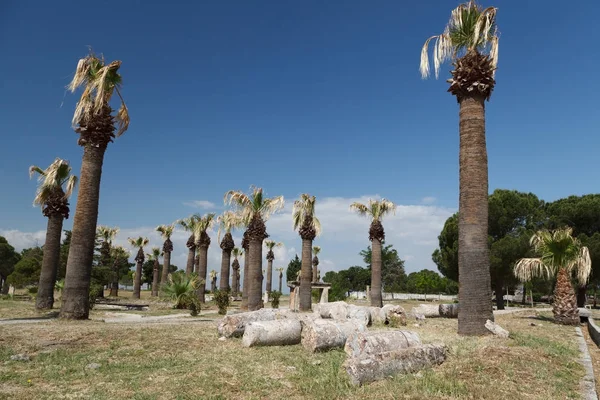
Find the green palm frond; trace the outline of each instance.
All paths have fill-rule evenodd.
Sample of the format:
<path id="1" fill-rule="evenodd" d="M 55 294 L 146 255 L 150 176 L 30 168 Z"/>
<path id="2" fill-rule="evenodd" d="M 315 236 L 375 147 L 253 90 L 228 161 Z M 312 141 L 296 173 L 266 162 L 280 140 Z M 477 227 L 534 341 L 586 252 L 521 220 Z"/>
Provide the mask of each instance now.
<path id="1" fill-rule="evenodd" d="M 300 198 L 294 202 L 292 213 L 293 225 L 294 230 L 300 229 L 306 221 L 310 219 L 312 228 L 313 228 L 317 236 L 321 234 L 321 224 L 315 214 L 316 197 L 305 193 L 300 195 Z"/>
<path id="2" fill-rule="evenodd" d="M 185 230 L 189 232 L 194 232 L 199 221 L 202 217 L 198 214 L 194 214 L 186 218 L 177 221 L 175 222 Z"/>
<path id="3" fill-rule="evenodd" d="M 119 232 L 119 228 L 117 227 L 99 226 L 97 228 L 97 233 L 96 233 L 99 238 L 105 242 L 112 243 L 112 242 L 118 233 Z"/>
<path id="4" fill-rule="evenodd" d="M 357 212 L 360 216 L 366 216 L 372 219 L 372 221 L 380 221 L 385 215 L 390 214 L 394 214 L 397 206 L 392 202 L 384 198 L 380 200 L 375 200 L 369 199 L 369 200 L 367 205 L 357 202 L 355 202 L 350 205 L 350 209 Z"/>
<path id="5" fill-rule="evenodd" d="M 110 248 L 112 258 L 127 259 L 130 255 L 130 251 L 127 249 L 121 246 L 114 246 Z"/>
<path id="6" fill-rule="evenodd" d="M 149 239 L 144 237 L 139 237 L 137 238 L 128 238 L 128 243 L 134 248 L 142 248 L 149 244 Z"/>
<path id="7" fill-rule="evenodd" d="M 175 228 L 174 224 L 169 224 L 171 225 L 159 225 L 156 229 L 156 231 L 160 233 L 163 239 L 170 239 L 173 233 Z"/>
<path id="8" fill-rule="evenodd" d="M 216 214 L 210 213 L 199 218 L 195 224 L 194 223 L 194 228 L 193 232 L 197 243 L 200 239 L 201 235 L 214 226 L 216 222 Z"/>
<path id="9" fill-rule="evenodd" d="M 567 227 L 552 231 L 544 230 L 540 230 L 533 235 L 530 241 L 533 249 L 539 256 L 535 258 L 524 258 L 518 261 L 514 267 L 514 273 L 517 278 L 523 282 L 529 281 L 534 277 L 542 277 L 551 278 L 557 275 L 558 271 L 563 268 L 567 270 L 570 274 L 574 273 L 580 285 L 585 285 L 591 272 L 591 260 L 588 248 L 582 245 L 580 241 L 572 236 L 572 228 Z"/>
<path id="10" fill-rule="evenodd" d="M 213 270 L 212 269 L 209 273 L 209 276 L 211 280 L 214 280 L 218 275 L 217 271 Z"/>
<path id="11" fill-rule="evenodd" d="M 262 188 L 251 186 L 251 194 L 248 195 L 240 191 L 236 191 L 232 190 L 227 192 L 224 197 L 224 204 L 230 205 L 239 216 L 243 225 L 247 226 L 255 215 L 260 215 L 265 222 L 270 216 L 284 207 L 284 200 L 283 196 L 279 196 L 271 198 L 264 197 Z"/>
<path id="12" fill-rule="evenodd" d="M 67 200 L 71 195 L 77 183 L 77 177 L 71 174 L 71 167 L 68 161 L 56 157 L 55 161 L 46 169 L 44 170 L 37 166 L 30 166 L 29 171 L 30 179 L 36 173 L 40 174 L 38 180 L 39 184 L 33 204 L 36 206 L 43 206 L 53 193 L 60 189 L 64 192 L 64 199 Z"/>
<path id="13" fill-rule="evenodd" d="M 443 33 L 427 39 L 421 51 L 420 71 L 423 78 L 429 77 L 430 73 L 428 50 L 430 42 L 435 38 L 434 52 L 433 52 L 435 76 L 438 77 L 440 67 L 443 62 L 457 58 L 461 52 L 469 51 L 488 52 L 495 68 L 498 62 L 498 54 L 499 38 L 496 23 L 497 8 L 489 7 L 484 9 L 473 0 L 460 5 L 452 11 L 450 19 Z"/>
<path id="14" fill-rule="evenodd" d="M 283 243 L 279 242 L 276 242 L 272 240 L 265 240 L 264 243 L 267 249 L 271 250 L 272 252 L 273 248 L 277 248 L 283 246 Z"/>
<path id="15" fill-rule="evenodd" d="M 167 283 L 162 286 L 161 291 L 161 296 L 175 302 L 175 307 L 179 309 L 186 308 L 189 303 L 194 300 L 196 294 L 196 290 L 203 282 L 195 273 L 188 276 L 182 273 L 177 272 L 169 274 Z"/>
<path id="16" fill-rule="evenodd" d="M 83 92 L 79 101 L 78 100 L 72 122 L 74 128 L 82 121 L 89 120 L 100 113 L 104 107 L 108 105 L 113 94 L 116 92 L 121 101 L 120 107 L 115 117 L 118 127 L 116 136 L 122 135 L 128 128 L 130 121 L 128 110 L 119 89 L 121 85 L 122 80 L 118 71 L 121 65 L 121 61 L 114 61 L 106 65 L 103 57 L 97 57 L 92 51 L 90 54 L 79 60 L 73 79 L 67 87 L 69 91 L 74 92 L 78 87 L 83 87 Z"/>
<path id="17" fill-rule="evenodd" d="M 237 258 L 242 256 L 243 254 L 243 250 L 237 247 L 234 247 L 231 254 L 234 256 L 234 259 L 238 259 Z"/>
<path id="18" fill-rule="evenodd" d="M 158 247 L 152 247 L 151 252 L 146 254 L 149 260 L 158 260 L 159 257 L 163 255 L 162 250 Z"/>
<path id="19" fill-rule="evenodd" d="M 313 255 L 316 256 L 320 253 L 321 249 L 321 247 L 319 246 L 313 246 L 312 251 Z"/>

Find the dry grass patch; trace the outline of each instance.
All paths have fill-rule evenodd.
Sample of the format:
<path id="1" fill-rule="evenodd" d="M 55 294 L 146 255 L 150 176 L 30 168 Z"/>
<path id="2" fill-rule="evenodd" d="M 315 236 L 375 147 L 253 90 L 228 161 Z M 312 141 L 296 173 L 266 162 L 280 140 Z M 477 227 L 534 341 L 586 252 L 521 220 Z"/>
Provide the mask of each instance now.
<path id="1" fill-rule="evenodd" d="M 0 326 L 0 398 L 29 399 L 43 393 L 47 399 L 62 398 L 107 399 L 122 398 L 145 399 L 278 399 L 284 396 L 288 399 L 421 399 L 430 397 L 440 399 L 504 399 L 516 397 L 527 399 L 555 399 L 578 398 L 578 385 L 584 371 L 577 361 L 579 356 L 573 328 L 560 326 L 542 321 L 542 326 L 530 326 L 530 322 L 541 323 L 521 315 L 505 315 L 497 318 L 498 323 L 513 333 L 509 340 L 491 337 L 465 338 L 455 335 L 457 320 L 441 319 L 428 319 L 417 328 L 410 323 L 407 328 L 418 332 L 425 342 L 444 341 L 450 349 L 448 360 L 439 367 L 408 376 L 399 376 L 364 387 L 352 387 L 340 367 L 346 357 L 341 350 L 311 356 L 300 346 L 243 349 L 240 339 L 217 341 L 216 322 L 200 318 L 188 318 L 183 322 L 167 322 L 152 324 L 108 324 L 96 321 L 72 322 L 54 321 L 37 324 Z M 32 362 L 8 361 L 11 354 L 26 353 L 32 355 Z M 96 362 L 102 365 L 98 370 L 86 369 L 86 365 Z"/>

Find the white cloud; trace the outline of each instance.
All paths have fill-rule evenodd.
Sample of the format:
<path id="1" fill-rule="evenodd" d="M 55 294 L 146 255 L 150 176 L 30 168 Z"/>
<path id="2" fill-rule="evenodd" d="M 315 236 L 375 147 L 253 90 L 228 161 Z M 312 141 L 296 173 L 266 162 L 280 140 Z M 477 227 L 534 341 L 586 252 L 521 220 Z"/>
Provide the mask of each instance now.
<path id="1" fill-rule="evenodd" d="M 421 202 L 424 204 L 431 204 L 435 203 L 437 199 L 435 197 L 431 196 L 427 196 L 427 197 L 422 198 Z"/>
<path id="2" fill-rule="evenodd" d="M 6 230 L 0 229 L 0 236 L 5 237 L 9 244 L 15 248 L 15 250 L 19 252 L 24 249 L 33 247 L 38 246 L 43 246 L 45 242 L 46 231 L 44 230 L 33 232 L 23 232 L 16 230 Z"/>
<path id="3" fill-rule="evenodd" d="M 216 208 L 216 204 L 212 202 L 205 200 L 192 200 L 194 201 L 184 202 L 183 205 L 190 207 L 204 209 L 212 209 Z"/>

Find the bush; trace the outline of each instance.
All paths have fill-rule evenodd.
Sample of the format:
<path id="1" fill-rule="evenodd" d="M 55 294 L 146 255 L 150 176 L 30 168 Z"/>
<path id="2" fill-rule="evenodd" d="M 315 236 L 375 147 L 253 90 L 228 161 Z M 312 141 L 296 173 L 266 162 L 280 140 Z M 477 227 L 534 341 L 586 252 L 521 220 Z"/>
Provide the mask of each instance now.
<path id="1" fill-rule="evenodd" d="M 97 299 L 103 291 L 103 286 L 98 284 L 93 284 L 90 286 L 89 297 L 89 310 L 92 310 L 94 307 Z"/>
<path id="2" fill-rule="evenodd" d="M 34 287 L 29 287 L 28 289 L 28 293 L 32 295 L 36 295 L 38 292 L 38 287 L 36 286 L 32 286 Z"/>
<path id="3" fill-rule="evenodd" d="M 280 297 L 282 296 L 282 293 L 278 291 L 275 291 L 271 292 L 271 297 L 272 299 L 271 304 L 272 308 L 276 309 L 279 308 Z"/>
<path id="4" fill-rule="evenodd" d="M 182 271 L 168 275 L 168 282 L 162 287 L 161 296 L 175 302 L 174 308 L 179 309 L 189 309 L 197 315 L 201 308 L 196 293 L 196 289 L 199 285 L 200 281 L 195 273 L 188 277 Z"/>
<path id="5" fill-rule="evenodd" d="M 320 290 L 318 289 L 312 289 L 311 293 L 312 297 L 313 304 L 314 303 L 318 303 L 320 300 Z"/>
<path id="6" fill-rule="evenodd" d="M 218 314 L 223 315 L 227 314 L 227 308 L 229 307 L 230 303 L 229 291 L 227 290 L 215 290 L 214 294 L 213 295 L 213 299 L 216 304 L 218 307 Z"/>

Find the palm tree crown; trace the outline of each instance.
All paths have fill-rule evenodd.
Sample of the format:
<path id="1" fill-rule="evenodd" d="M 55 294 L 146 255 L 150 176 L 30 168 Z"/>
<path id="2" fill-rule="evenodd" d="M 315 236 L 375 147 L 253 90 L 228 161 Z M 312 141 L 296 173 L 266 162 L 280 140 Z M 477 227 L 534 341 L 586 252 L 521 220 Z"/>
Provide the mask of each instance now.
<path id="1" fill-rule="evenodd" d="M 178 220 L 176 223 L 182 227 L 186 231 L 190 232 L 191 235 L 186 244 L 186 245 L 190 250 L 195 249 L 196 245 L 196 237 L 195 233 L 198 228 L 199 220 L 202 218 L 197 213 L 186 218 Z"/>
<path id="2" fill-rule="evenodd" d="M 435 39 L 433 59 L 436 79 L 439 75 L 440 64 L 448 60 L 455 60 L 466 52 L 474 51 L 480 53 L 489 53 L 492 68 L 496 68 L 498 61 L 498 54 L 499 38 L 496 23 L 496 8 L 490 7 L 484 9 L 473 0 L 460 5 L 452 11 L 450 19 L 443 33 L 431 37 L 426 40 L 421 52 L 420 72 L 423 78 L 429 77 L 430 73 L 428 50 L 430 41 Z"/>
<path id="3" fill-rule="evenodd" d="M 269 216 L 283 208 L 284 204 L 284 200 L 283 196 L 279 196 L 271 198 L 264 197 L 262 188 L 251 186 L 251 194 L 248 195 L 240 191 L 228 191 L 224 197 L 224 204 L 232 206 L 237 213 L 243 225 L 248 226 L 255 216 L 260 216 L 264 222 L 268 220 Z"/>
<path id="4" fill-rule="evenodd" d="M 321 223 L 315 215 L 315 207 L 316 199 L 315 197 L 305 193 L 306 194 L 301 194 L 300 198 L 294 202 L 292 214 L 294 230 L 298 230 L 301 236 L 309 236 L 312 241 L 313 238 L 321 234 Z"/>
<path id="5" fill-rule="evenodd" d="M 118 70 L 121 65 L 121 61 L 114 61 L 109 64 L 106 64 L 103 57 L 97 57 L 94 53 L 90 52 L 90 54 L 79 60 L 75 74 L 67 89 L 73 92 L 80 86 L 84 87 L 81 97 L 77 104 L 72 123 L 74 127 L 78 125 L 87 124 L 96 116 L 100 115 L 108 105 L 112 95 L 116 92 L 121 101 L 121 105 L 115 117 L 118 127 L 116 135 L 117 137 L 123 134 L 128 128 L 130 121 L 128 110 L 119 89 L 121 85 L 122 80 Z"/>
<path id="6" fill-rule="evenodd" d="M 233 255 L 236 260 L 243 255 L 243 250 L 237 247 L 234 247 L 231 254 Z"/>
<path id="7" fill-rule="evenodd" d="M 163 255 L 163 254 L 160 248 L 158 247 L 152 247 L 151 252 L 146 254 L 148 258 L 148 260 L 153 260 L 151 261 L 158 260 L 159 257 Z"/>
<path id="8" fill-rule="evenodd" d="M 136 256 L 135 261 L 143 263 L 145 259 L 144 254 L 143 247 L 145 247 L 149 242 L 148 238 L 140 237 L 136 238 L 128 238 L 128 241 L 130 245 L 134 248 L 138 248 L 138 252 Z"/>
<path id="9" fill-rule="evenodd" d="M 39 184 L 33 204 L 42 208 L 42 213 L 47 216 L 54 212 L 62 213 L 65 218 L 68 218 L 69 211 L 68 204 L 68 199 L 71 195 L 77 183 L 77 177 L 71 174 L 71 167 L 68 161 L 57 158 L 46 170 L 42 170 L 39 166 L 32 165 L 29 169 L 30 179 L 36 172 L 40 175 L 38 179 Z"/>
<path id="10" fill-rule="evenodd" d="M 97 229 L 97 235 L 103 242 L 108 244 L 109 246 L 113 243 L 112 242 L 118 233 L 120 228 L 116 227 L 111 228 L 107 226 L 98 226 Z"/>
<path id="11" fill-rule="evenodd" d="M 194 234 L 196 245 L 210 245 L 210 238 L 206 232 L 214 226 L 216 222 L 216 214 L 210 213 L 201 217 L 199 216 L 195 216 L 197 217 L 193 232 Z"/>
<path id="12" fill-rule="evenodd" d="M 274 260 L 274 256 L 273 249 L 279 247 L 283 245 L 281 242 L 276 242 L 272 240 L 266 240 L 264 243 L 268 251 L 266 256 L 267 260 L 271 260 L 270 261 Z"/>
<path id="13" fill-rule="evenodd" d="M 350 209 L 356 211 L 359 215 L 368 217 L 372 219 L 371 227 L 369 231 L 369 239 L 377 238 L 381 241 L 385 239 L 385 235 L 381 221 L 384 216 L 391 213 L 394 214 L 397 206 L 392 202 L 384 198 L 380 200 L 375 200 L 369 199 L 368 204 L 367 205 L 357 202 L 355 202 L 350 205 Z"/>
<path id="14" fill-rule="evenodd" d="M 171 225 L 159 225 L 156 229 L 161 235 L 161 236 L 164 240 L 163 248 L 163 252 L 172 252 L 173 250 L 173 244 L 171 240 L 171 237 L 174 231 L 174 224 L 169 224 Z"/>

